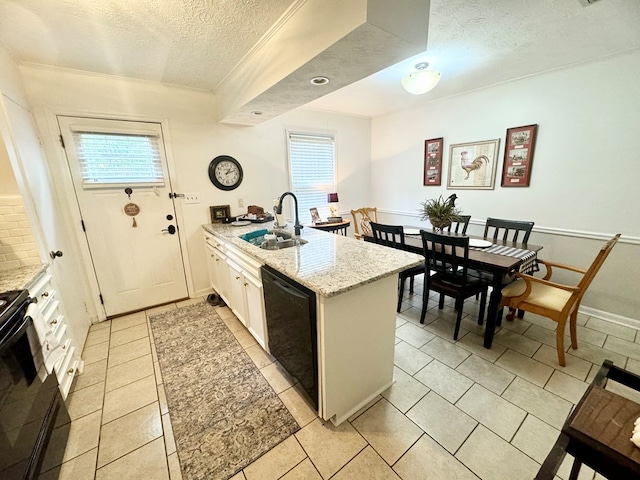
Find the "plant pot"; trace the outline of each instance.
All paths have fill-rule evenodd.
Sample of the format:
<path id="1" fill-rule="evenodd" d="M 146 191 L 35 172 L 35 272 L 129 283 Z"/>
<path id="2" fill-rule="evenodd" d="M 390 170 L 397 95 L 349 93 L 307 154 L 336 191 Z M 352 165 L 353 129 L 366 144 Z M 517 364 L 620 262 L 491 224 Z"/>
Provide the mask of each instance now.
<path id="1" fill-rule="evenodd" d="M 429 218 L 429 220 L 434 230 L 438 231 L 442 231 L 443 229 L 448 227 L 452 224 L 450 220 L 446 220 L 434 218 Z"/>

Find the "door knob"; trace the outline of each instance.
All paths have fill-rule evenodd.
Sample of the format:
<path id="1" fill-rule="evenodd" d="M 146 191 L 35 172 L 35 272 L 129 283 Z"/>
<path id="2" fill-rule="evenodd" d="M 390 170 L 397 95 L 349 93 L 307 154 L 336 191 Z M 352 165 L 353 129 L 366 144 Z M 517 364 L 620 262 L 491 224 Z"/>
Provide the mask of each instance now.
<path id="1" fill-rule="evenodd" d="M 175 234 L 176 230 L 176 227 L 172 225 L 169 225 L 168 228 L 160 230 L 162 231 L 160 232 L 167 232 L 172 235 Z"/>
<path id="2" fill-rule="evenodd" d="M 63 256 L 63 252 L 61 251 L 51 251 L 50 250 L 49 255 L 51 258 L 51 259 L 55 259 L 57 257 L 61 257 Z"/>

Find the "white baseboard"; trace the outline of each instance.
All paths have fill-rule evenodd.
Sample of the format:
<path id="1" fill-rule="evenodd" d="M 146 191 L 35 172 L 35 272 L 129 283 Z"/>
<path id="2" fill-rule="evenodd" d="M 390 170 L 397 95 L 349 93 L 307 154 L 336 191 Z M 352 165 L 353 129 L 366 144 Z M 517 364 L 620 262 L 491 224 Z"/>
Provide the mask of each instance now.
<path id="1" fill-rule="evenodd" d="M 640 330 L 640 320 L 627 317 L 595 309 L 594 308 L 581 306 L 579 310 L 579 313 L 600 319 L 602 320 Z"/>

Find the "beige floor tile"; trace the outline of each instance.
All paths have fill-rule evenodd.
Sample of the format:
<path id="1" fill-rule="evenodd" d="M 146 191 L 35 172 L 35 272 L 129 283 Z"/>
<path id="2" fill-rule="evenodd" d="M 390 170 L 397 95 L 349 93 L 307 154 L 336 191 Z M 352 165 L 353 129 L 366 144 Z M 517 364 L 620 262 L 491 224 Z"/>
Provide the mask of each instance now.
<path id="1" fill-rule="evenodd" d="M 165 447 L 167 455 L 170 455 L 176 452 L 177 449 L 173 432 L 171 421 L 169 414 L 164 414 L 161 418 L 163 426 L 163 435 L 165 443 Z"/>
<path id="2" fill-rule="evenodd" d="M 163 441 L 159 438 L 135 450 L 100 468 L 96 472 L 96 480 L 136 480 L 144 478 L 158 480 L 169 480 L 169 475 L 166 455 Z"/>
<path id="3" fill-rule="evenodd" d="M 556 428 L 561 428 L 572 407 L 571 403 L 551 393 L 520 378 L 516 378 L 502 395 L 502 397 Z"/>
<path id="4" fill-rule="evenodd" d="M 511 442 L 514 446 L 532 458 L 541 465 L 558 438 L 560 431 L 532 415 L 528 414 L 515 436 Z"/>
<path id="5" fill-rule="evenodd" d="M 415 347 L 403 341 L 402 341 L 396 345 L 394 355 L 394 364 L 401 369 L 410 375 L 413 375 L 434 359 L 433 358 Z"/>
<path id="6" fill-rule="evenodd" d="M 589 384 L 566 374 L 556 370 L 551 377 L 549 381 L 544 388 L 549 391 L 565 399 L 574 404 L 577 404 L 585 392 L 589 385 Z"/>
<path id="7" fill-rule="evenodd" d="M 227 326 L 231 332 L 246 330 L 246 328 L 237 318 L 233 313 L 229 310 L 230 316 L 220 317 Z M 228 309 L 222 309 L 226 312 Z"/>
<path id="8" fill-rule="evenodd" d="M 182 480 L 182 474 L 178 456 L 176 452 L 168 455 L 167 460 L 168 464 L 169 474 L 170 480 Z M 246 480 L 242 472 L 239 473 L 240 477 L 236 480 Z M 232 480 L 236 478 L 236 476 L 234 476 Z"/>
<path id="9" fill-rule="evenodd" d="M 424 329 L 443 339 L 453 343 L 454 342 L 453 335 L 455 327 L 455 324 L 440 318 L 437 318 L 436 320 L 429 324 L 424 327 Z M 460 339 L 464 337 L 469 331 L 461 326 L 458 338 Z"/>
<path id="10" fill-rule="evenodd" d="M 235 475 L 228 480 L 246 480 L 246 476 L 245 478 L 243 471 L 239 472 Z M 173 476 L 172 479 L 173 480 Z"/>
<path id="11" fill-rule="evenodd" d="M 66 448 L 64 453 L 63 462 L 65 462 L 98 447 L 100 432 L 101 412 L 100 411 L 81 417 L 76 420 L 72 421 Z"/>
<path id="12" fill-rule="evenodd" d="M 419 348 L 434 338 L 435 335 L 424 329 L 409 322 L 396 329 L 396 336 L 415 348 Z"/>
<path id="13" fill-rule="evenodd" d="M 271 355 L 264 351 L 258 343 L 251 345 L 246 349 L 247 354 L 248 354 L 259 369 L 273 363 L 274 359 Z"/>
<path id="14" fill-rule="evenodd" d="M 597 347 L 584 342 L 577 345 L 579 345 L 578 349 L 571 349 L 567 352 L 574 356 L 598 365 L 602 364 L 604 360 L 608 359 L 613 361 L 618 366 L 623 368 L 626 363 L 627 359 L 623 351 L 622 351 L 617 348 L 616 341 L 614 341 L 607 346 L 606 341 L 604 348 Z M 624 340 L 620 340 L 613 337 L 608 337 L 607 342 L 612 338 L 620 342 L 624 342 Z"/>
<path id="15" fill-rule="evenodd" d="M 640 360 L 640 345 L 634 342 L 621 339 L 614 336 L 608 336 L 606 340 L 604 345 L 604 349 L 611 351 L 616 352 L 627 357 L 632 358 L 636 360 Z"/>
<path id="16" fill-rule="evenodd" d="M 466 312 L 471 308 L 468 306 L 468 302 L 465 302 L 465 309 L 463 313 L 463 317 L 461 321 L 461 328 L 476 335 L 483 336 L 484 334 L 485 328 L 484 324 L 480 326 L 477 322 L 477 312 L 474 317 L 474 312 Z M 471 313 L 465 316 L 464 313 Z M 450 339 L 453 339 L 452 335 Z"/>
<path id="17" fill-rule="evenodd" d="M 129 343 L 133 341 L 149 337 L 149 331 L 146 322 L 143 324 L 135 325 L 131 327 L 113 332 L 111 333 L 110 344 L 110 348 L 112 348 Z"/>
<path id="18" fill-rule="evenodd" d="M 423 435 L 399 461 L 395 464 L 393 468 L 403 480 L 478 480 L 478 478 L 464 465 L 435 441 L 427 435 Z"/>
<path id="19" fill-rule="evenodd" d="M 204 302 L 206 297 L 197 297 L 195 298 L 191 298 L 184 300 L 176 302 L 175 301 L 177 309 L 178 308 L 182 308 L 188 306 L 195 305 Z"/>
<path id="20" fill-rule="evenodd" d="M 484 339 L 483 337 L 470 332 L 456 342 L 456 345 L 463 348 L 492 363 L 496 361 L 506 350 L 506 347 L 495 342 L 492 343 L 491 349 L 486 349 L 484 346 Z"/>
<path id="21" fill-rule="evenodd" d="M 151 353 L 150 338 L 143 338 L 109 349 L 108 368 L 111 368 L 129 361 L 146 355 Z"/>
<path id="22" fill-rule="evenodd" d="M 556 346 L 556 338 L 555 327 L 553 330 L 534 324 L 528 329 L 527 329 L 524 335 L 526 337 L 555 348 Z M 567 343 L 564 347 L 568 347 Z"/>
<path id="23" fill-rule="evenodd" d="M 85 347 L 82 354 L 82 358 L 84 361 L 85 366 L 93 363 L 101 361 L 107 359 L 109 352 L 109 342 L 103 342 L 89 347 Z"/>
<path id="24" fill-rule="evenodd" d="M 372 399 L 354 413 L 346 420 L 351 423 L 370 408 L 374 406 L 377 402 L 381 401 L 383 398 L 380 394 Z"/>
<path id="25" fill-rule="evenodd" d="M 323 480 L 319 473 L 313 465 L 309 458 L 307 458 L 300 463 L 279 480 Z"/>
<path id="26" fill-rule="evenodd" d="M 401 480 L 396 474 L 372 447 L 368 446 L 332 478 L 332 480 Z"/>
<path id="27" fill-rule="evenodd" d="M 413 408 L 408 411 L 406 415 L 428 434 L 447 450 L 452 453 L 456 451 L 476 426 L 477 422 L 462 411 L 438 395 L 434 392 L 429 392 L 425 397 L 416 404 Z"/>
<path id="28" fill-rule="evenodd" d="M 394 375 L 393 373 L 394 383 L 381 394 L 386 399 L 402 412 L 405 413 L 423 397 L 430 391 L 426 386 L 409 375 L 399 368 L 394 366 Z"/>
<path id="29" fill-rule="evenodd" d="M 266 480 L 277 479 L 292 469 L 306 457 L 306 454 L 294 436 L 291 436 L 273 448 L 244 469 L 243 472 L 247 480 Z"/>
<path id="30" fill-rule="evenodd" d="M 528 338 L 507 329 L 502 329 L 494 336 L 494 341 L 499 343 L 519 353 L 528 357 L 532 357 L 541 346 L 541 342 Z"/>
<path id="31" fill-rule="evenodd" d="M 586 377 L 593 364 L 590 362 L 574 356 L 570 354 L 565 355 L 566 363 L 566 367 L 561 367 L 558 362 L 557 352 L 556 348 L 544 345 L 536 352 L 533 359 L 559 370 L 580 380 L 584 380 Z"/>
<path id="32" fill-rule="evenodd" d="M 161 415 L 167 414 L 169 410 L 168 407 L 166 395 L 166 392 L 163 384 L 158 384 L 156 385 L 157 389 L 158 399 L 160 407 Z"/>
<path id="33" fill-rule="evenodd" d="M 108 392 L 134 382 L 150 375 L 154 375 L 154 368 L 151 355 L 147 354 L 126 362 L 111 367 L 107 369 L 106 378 L 106 391 Z"/>
<path id="34" fill-rule="evenodd" d="M 349 422 L 343 422 L 340 426 L 335 426 L 329 422 L 323 424 L 319 419 L 314 421 L 299 431 L 295 435 L 309 457 L 324 479 L 328 479 L 356 456 L 367 444 L 363 438 L 353 427 Z"/>
<path id="35" fill-rule="evenodd" d="M 549 330 L 555 331 L 557 324 L 556 322 L 546 317 L 528 312 L 526 312 L 525 316 L 526 320 L 535 325 L 545 328 Z"/>
<path id="36" fill-rule="evenodd" d="M 278 362 L 275 362 L 262 368 L 260 371 L 277 394 L 279 394 L 293 385 L 294 381 L 284 369 L 280 366 Z"/>
<path id="37" fill-rule="evenodd" d="M 382 399 L 351 423 L 353 426 L 388 464 L 392 465 L 419 439 L 423 431 L 387 401 Z"/>
<path id="38" fill-rule="evenodd" d="M 152 375 L 142 379 L 106 393 L 105 395 L 102 421 L 103 425 L 114 420 L 145 406 L 158 401 L 157 388 L 155 382 L 155 377 Z"/>
<path id="39" fill-rule="evenodd" d="M 516 333 L 522 335 L 532 324 L 525 319 L 519 319 L 517 318 L 513 321 L 509 321 L 505 318 L 501 325 L 505 329 Z M 505 316 L 506 318 L 506 313 Z"/>
<path id="40" fill-rule="evenodd" d="M 522 423 L 527 414 L 525 411 L 496 395 L 478 384 L 474 384 L 472 388 L 454 405 L 504 439 L 509 442 L 512 438 Z"/>
<path id="41" fill-rule="evenodd" d="M 606 390 L 610 391 L 616 394 L 629 399 L 637 403 L 640 403 L 640 391 L 614 381 L 608 381 L 606 386 Z"/>
<path id="42" fill-rule="evenodd" d="M 603 346 L 607 336 L 605 333 L 589 328 L 583 326 L 577 325 L 576 329 L 577 335 L 578 344 L 585 342 L 599 347 Z M 565 339 L 564 341 L 565 345 L 570 345 L 569 326 L 567 326 L 565 330 Z"/>
<path id="43" fill-rule="evenodd" d="M 245 349 L 246 349 L 254 345 L 258 345 L 254 337 L 247 330 L 243 328 L 242 330 L 237 330 L 232 332 L 235 337 L 240 345 Z"/>
<path id="44" fill-rule="evenodd" d="M 40 480 L 94 480 L 97 455 L 97 448 L 93 449 L 66 462 L 60 466 L 41 474 L 38 478 Z"/>
<path id="45" fill-rule="evenodd" d="M 69 395 L 66 402 L 69 414 L 71 419 L 74 420 L 86 415 L 100 410 L 103 406 L 104 389 L 105 387 L 104 383 L 98 383 L 81 389 L 76 390 Z"/>
<path id="46" fill-rule="evenodd" d="M 102 426 L 98 457 L 98 467 L 101 467 L 113 461 L 162 436 L 162 425 L 158 403 L 153 403 Z M 165 443 L 160 439 L 163 451 Z"/>
<path id="47" fill-rule="evenodd" d="M 626 365 L 625 369 L 637 375 L 640 375 L 640 361 L 633 359 L 634 358 L 629 358 Z"/>
<path id="48" fill-rule="evenodd" d="M 455 403 L 472 385 L 473 381 L 440 362 L 435 360 L 414 375 L 414 378 L 422 383 L 451 403 Z"/>
<path id="49" fill-rule="evenodd" d="M 142 324 L 146 324 L 147 318 L 145 312 L 143 311 L 115 318 L 112 320 L 111 331 L 112 333 L 123 329 L 129 328 L 136 325 Z"/>
<path id="50" fill-rule="evenodd" d="M 407 323 L 407 320 L 403 318 L 401 314 L 397 314 L 396 317 L 396 328 L 397 328 Z"/>
<path id="51" fill-rule="evenodd" d="M 454 369 L 470 355 L 470 352 L 447 341 L 439 337 L 435 337 L 435 338 L 422 347 L 421 346 L 420 350 L 437 359 L 444 364 Z"/>
<path id="52" fill-rule="evenodd" d="M 111 327 L 111 320 L 106 320 L 100 322 L 91 324 L 89 328 L 90 333 L 91 332 Z"/>
<path id="53" fill-rule="evenodd" d="M 303 397 L 296 386 L 287 389 L 280 393 L 279 396 L 289 412 L 290 412 L 300 427 L 304 427 L 315 419 L 317 415 L 315 411 Z"/>
<path id="54" fill-rule="evenodd" d="M 412 300 L 407 300 L 403 302 L 403 308 L 408 307 L 408 308 L 402 310 L 401 314 L 404 319 L 411 323 L 420 327 L 423 325 L 420 323 L 421 309 L 421 300 L 419 301 L 419 305 L 412 305 Z"/>
<path id="55" fill-rule="evenodd" d="M 500 395 L 514 379 L 515 375 L 497 366 L 474 354 L 469 357 L 457 367 L 456 371 L 470 379 L 482 385 L 486 388 L 495 393 Z"/>
<path id="56" fill-rule="evenodd" d="M 557 473 L 557 477 L 563 480 L 568 480 L 570 476 L 570 473 L 574 459 L 571 455 L 566 455 Z M 591 480 L 594 475 L 594 471 L 587 466 L 583 464 L 581 467 L 580 472 L 578 476 L 578 480 Z"/>
<path id="57" fill-rule="evenodd" d="M 500 480 L 531 479 L 535 477 L 539 468 L 538 464 L 530 458 L 489 430 L 480 424 L 456 454 L 457 458 L 478 476 L 483 479 Z"/>
<path id="58" fill-rule="evenodd" d="M 84 346 L 85 348 L 109 341 L 110 335 L 110 328 L 102 328 L 95 330 L 90 330 L 87 336 Z"/>
<path id="59" fill-rule="evenodd" d="M 495 365 L 500 367 L 512 373 L 525 379 L 538 386 L 543 387 L 551 376 L 554 370 L 553 368 L 529 357 L 509 349 L 495 362 Z"/>
<path id="60" fill-rule="evenodd" d="M 585 327 L 595 330 L 629 341 L 634 341 L 637 330 L 630 327 L 618 324 L 613 322 L 600 319 L 593 317 L 589 317 Z"/>
<path id="61" fill-rule="evenodd" d="M 84 366 L 83 371 L 81 374 L 75 376 L 71 389 L 71 392 L 99 383 L 105 382 L 107 367 L 107 360 L 105 359 Z"/>

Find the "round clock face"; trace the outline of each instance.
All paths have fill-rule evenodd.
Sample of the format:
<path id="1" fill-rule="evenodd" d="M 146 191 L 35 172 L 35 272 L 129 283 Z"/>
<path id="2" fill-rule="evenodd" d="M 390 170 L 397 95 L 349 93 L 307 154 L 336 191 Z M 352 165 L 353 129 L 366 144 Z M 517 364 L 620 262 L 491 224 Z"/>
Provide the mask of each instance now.
<path id="1" fill-rule="evenodd" d="M 218 188 L 224 190 L 233 190 L 239 186 L 243 178 L 243 171 L 241 166 L 237 160 L 232 157 L 224 155 L 213 158 L 209 166 L 209 177 L 212 183 Z"/>

